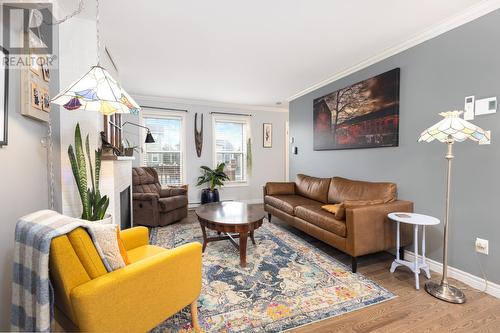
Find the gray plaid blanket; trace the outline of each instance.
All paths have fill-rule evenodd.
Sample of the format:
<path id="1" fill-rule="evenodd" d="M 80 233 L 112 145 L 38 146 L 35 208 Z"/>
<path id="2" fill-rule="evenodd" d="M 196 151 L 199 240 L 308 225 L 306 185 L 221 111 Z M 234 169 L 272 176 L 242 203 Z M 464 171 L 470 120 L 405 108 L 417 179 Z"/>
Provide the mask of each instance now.
<path id="1" fill-rule="evenodd" d="M 16 223 L 12 293 L 11 316 L 11 331 L 27 331 L 50 332 L 53 318 L 53 309 L 54 297 L 49 278 L 49 257 L 50 245 L 53 238 L 66 234 L 79 227 L 85 227 L 93 239 L 92 222 L 65 216 L 50 210 L 42 210 L 23 217 Z M 108 271 L 110 271 L 109 266 L 99 246 L 93 241 Z"/>

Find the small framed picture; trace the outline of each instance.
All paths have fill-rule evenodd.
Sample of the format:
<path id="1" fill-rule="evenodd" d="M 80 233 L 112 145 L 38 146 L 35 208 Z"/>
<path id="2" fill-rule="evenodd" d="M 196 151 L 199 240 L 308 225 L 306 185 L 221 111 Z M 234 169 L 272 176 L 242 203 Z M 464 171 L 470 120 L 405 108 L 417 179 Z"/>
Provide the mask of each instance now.
<path id="1" fill-rule="evenodd" d="M 38 59 L 36 55 L 31 55 L 30 60 L 30 69 L 35 75 L 40 76 L 40 67 L 37 62 L 37 58 Z"/>
<path id="2" fill-rule="evenodd" d="M 47 64 L 45 64 L 41 66 L 42 74 L 44 81 L 49 82 L 50 80 L 50 70 Z"/>
<path id="3" fill-rule="evenodd" d="M 32 82 L 31 85 L 31 103 L 32 107 L 42 110 L 42 95 L 40 89 L 36 83 Z"/>
<path id="4" fill-rule="evenodd" d="M 263 126 L 263 147 L 266 148 L 272 148 L 272 124 L 270 123 L 264 123 Z"/>
<path id="5" fill-rule="evenodd" d="M 42 110 L 48 112 L 50 112 L 50 96 L 48 90 L 44 89 L 41 90 L 42 100 Z"/>

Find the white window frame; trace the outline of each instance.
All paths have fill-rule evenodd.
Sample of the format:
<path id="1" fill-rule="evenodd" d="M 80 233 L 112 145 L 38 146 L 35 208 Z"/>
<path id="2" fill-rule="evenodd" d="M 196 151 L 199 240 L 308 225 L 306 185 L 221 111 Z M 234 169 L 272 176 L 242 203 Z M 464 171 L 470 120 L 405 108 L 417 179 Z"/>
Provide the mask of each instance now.
<path id="1" fill-rule="evenodd" d="M 213 164 L 214 169 L 217 165 L 216 134 L 216 122 L 227 122 L 240 123 L 245 125 L 246 136 L 243 142 L 243 166 L 244 180 L 240 181 L 224 181 L 224 187 L 243 187 L 249 185 L 249 176 L 247 172 L 247 141 L 250 137 L 251 140 L 251 123 L 249 117 L 247 116 L 226 115 L 222 114 L 212 114 L 212 140 Z"/>
<path id="2" fill-rule="evenodd" d="M 163 111 L 149 110 L 143 107 L 141 114 L 140 122 L 142 126 L 146 126 L 144 118 L 152 118 L 175 119 L 181 119 L 181 164 L 181 185 L 187 184 L 186 172 L 187 164 L 187 159 L 186 142 L 187 138 L 186 133 L 186 112 L 177 112 Z M 141 128 L 141 140 L 142 144 L 141 146 L 140 161 L 140 165 L 144 167 L 144 156 L 142 155 L 146 153 L 145 141 L 147 132 Z"/>

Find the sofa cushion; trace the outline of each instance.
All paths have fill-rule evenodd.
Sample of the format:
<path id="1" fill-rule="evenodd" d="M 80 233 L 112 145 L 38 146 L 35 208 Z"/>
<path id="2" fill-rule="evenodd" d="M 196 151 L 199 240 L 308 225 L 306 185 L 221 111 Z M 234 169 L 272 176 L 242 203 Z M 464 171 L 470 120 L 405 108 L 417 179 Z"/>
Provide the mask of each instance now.
<path id="1" fill-rule="evenodd" d="M 187 196 L 183 195 L 178 195 L 180 196 L 176 196 L 161 198 L 158 200 L 159 204 L 159 210 L 162 212 L 167 212 L 172 211 L 176 209 L 184 207 L 188 205 L 188 201 Z"/>
<path id="2" fill-rule="evenodd" d="M 160 193 L 161 189 L 161 186 L 159 182 L 157 173 L 153 168 L 147 167 L 140 167 L 136 168 L 133 168 L 132 172 L 133 180 L 133 193 Z"/>
<path id="3" fill-rule="evenodd" d="M 295 182 L 296 184 L 296 194 L 301 195 L 307 198 L 325 203 L 327 203 L 328 195 L 328 190 L 330 185 L 331 179 L 329 178 L 320 178 L 308 176 L 302 174 L 298 174 Z"/>
<path id="4" fill-rule="evenodd" d="M 91 279 L 94 279 L 107 273 L 107 271 L 97 250 L 90 236 L 86 230 L 80 227 L 68 233 L 67 236 L 72 246 L 82 265 Z"/>
<path id="5" fill-rule="evenodd" d="M 50 248 L 49 263 L 49 271 L 51 284 L 54 290 L 55 304 L 71 321 L 76 322 L 76 317 L 73 311 L 70 295 L 71 290 L 82 284 L 88 282 L 92 279 L 87 272 L 78 255 L 75 251 L 74 246 L 69 239 L 68 234 L 65 234 L 52 239 Z M 101 261 L 102 270 L 106 275 L 106 270 Z M 80 228 L 74 230 L 81 230 L 86 233 L 84 229 Z M 100 256 L 96 253 L 97 258 L 100 262 Z"/>
<path id="6" fill-rule="evenodd" d="M 295 208 L 295 213 L 296 217 L 300 218 L 325 230 L 333 233 L 337 235 L 342 237 L 346 237 L 346 225 L 345 220 L 337 220 L 334 214 L 328 212 L 322 209 L 321 206 L 315 205 L 306 205 L 304 206 L 299 206 Z"/>
<path id="7" fill-rule="evenodd" d="M 269 195 L 291 195 L 295 194 L 295 183 L 291 182 L 270 182 L 266 183 L 266 194 Z"/>
<path id="8" fill-rule="evenodd" d="M 395 183 L 381 182 L 371 182 L 352 180 L 339 177 L 332 177 L 328 192 L 328 203 L 340 203 L 349 200 L 383 200 L 384 203 L 393 202 L 397 197 L 397 187 Z"/>
<path id="9" fill-rule="evenodd" d="M 158 246 L 152 245 L 144 245 L 139 247 L 138 247 L 128 251 L 127 253 L 130 263 L 134 263 L 142 260 L 146 258 L 151 257 L 158 254 L 163 253 L 168 250 L 164 248 Z"/>
<path id="10" fill-rule="evenodd" d="M 316 205 L 321 206 L 321 203 L 298 195 L 273 195 L 275 196 L 265 195 L 264 202 L 290 215 L 294 215 L 294 211 L 295 207 L 302 205 Z"/>

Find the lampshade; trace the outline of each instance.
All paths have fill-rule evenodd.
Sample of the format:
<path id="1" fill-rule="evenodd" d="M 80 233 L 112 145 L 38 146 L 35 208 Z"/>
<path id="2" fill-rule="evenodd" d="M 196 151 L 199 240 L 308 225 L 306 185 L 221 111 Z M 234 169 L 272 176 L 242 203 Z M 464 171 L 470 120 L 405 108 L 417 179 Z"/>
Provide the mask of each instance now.
<path id="1" fill-rule="evenodd" d="M 79 109 L 93 111 L 98 111 L 106 115 L 110 115 L 114 113 L 129 113 L 138 114 L 140 107 L 125 91 L 115 79 L 103 68 L 99 66 L 93 66 L 88 72 L 75 82 L 52 99 L 51 102 L 55 104 L 61 105 L 68 110 L 75 110 Z"/>
<path id="2" fill-rule="evenodd" d="M 150 131 L 148 131 L 146 136 L 145 143 L 155 143 L 155 141 Z"/>
<path id="3" fill-rule="evenodd" d="M 469 139 L 484 144 L 490 143 L 490 133 L 471 123 L 459 117 L 464 111 L 446 111 L 439 114 L 444 117 L 444 119 L 422 132 L 419 138 L 418 142 L 432 142 L 433 140 L 437 140 L 441 142 L 446 142 L 450 139 L 457 142 L 461 142 Z"/>

